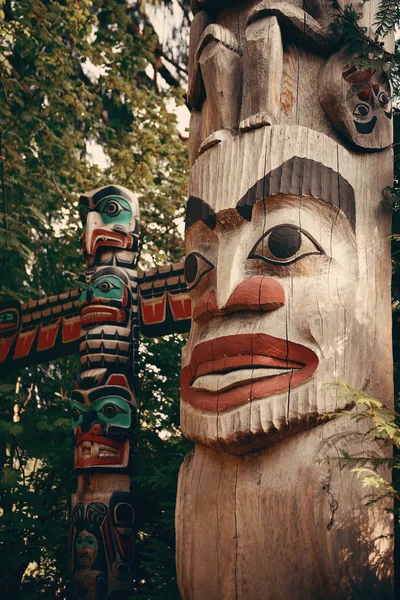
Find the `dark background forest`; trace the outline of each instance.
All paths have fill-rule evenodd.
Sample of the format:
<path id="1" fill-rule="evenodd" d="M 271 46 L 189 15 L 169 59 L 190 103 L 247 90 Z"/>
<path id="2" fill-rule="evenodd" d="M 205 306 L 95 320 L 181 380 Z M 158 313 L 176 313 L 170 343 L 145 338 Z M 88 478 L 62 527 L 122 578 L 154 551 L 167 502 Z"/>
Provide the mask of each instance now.
<path id="1" fill-rule="evenodd" d="M 18 0 L 0 0 L 0 300 L 12 297 L 27 301 L 73 289 L 84 266 L 79 244 L 78 196 L 83 192 L 115 181 L 137 193 L 141 207 L 141 229 L 138 262 L 139 270 L 180 260 L 183 254 L 181 228 L 188 180 L 187 135 L 179 132 L 173 108 L 185 104 L 187 45 L 190 17 L 188 0 Z M 77 355 L 0 376 L 0 598 L 22 600 L 66 598 L 68 586 L 67 527 L 69 497 L 76 485 L 73 469 L 73 442 L 69 414 L 69 400 L 74 374 L 79 368 Z M 141 339 L 140 419 L 133 465 L 132 488 L 136 504 L 135 597 L 163 600 L 178 600 L 174 560 L 174 509 L 178 468 L 190 446 L 179 431 L 179 365 L 184 336 L 171 336 L 159 340 Z M 400 242 L 395 234 L 393 281 L 394 347 L 395 366 L 400 362 L 400 260 Z M 349 12 L 336 24 L 347 43 L 360 44 L 356 18 Z M 382 200 L 393 204 L 394 233 L 400 233 L 399 170 L 396 162 L 395 186 Z M 384 30 L 398 22 L 398 3 L 386 0 L 379 17 Z M 384 57 L 397 85 L 397 59 Z M 101 169 L 92 153 L 103 156 Z"/>

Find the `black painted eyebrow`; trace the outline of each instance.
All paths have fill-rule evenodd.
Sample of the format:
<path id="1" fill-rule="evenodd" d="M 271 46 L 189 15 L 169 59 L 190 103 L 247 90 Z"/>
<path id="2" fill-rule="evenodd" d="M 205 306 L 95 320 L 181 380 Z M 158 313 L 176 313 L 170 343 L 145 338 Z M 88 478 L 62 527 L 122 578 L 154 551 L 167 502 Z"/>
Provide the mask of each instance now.
<path id="1" fill-rule="evenodd" d="M 124 283 L 129 287 L 129 279 L 126 273 L 122 269 L 118 269 L 111 267 L 105 267 L 101 269 L 96 269 L 91 278 L 93 283 L 98 280 L 98 279 L 107 275 L 111 275 L 116 277 L 120 279 Z"/>
<path id="2" fill-rule="evenodd" d="M 335 171 L 318 162 L 305 158 L 293 157 L 266 175 L 253 185 L 239 201 L 236 206 L 239 213 L 246 220 L 251 221 L 253 207 L 257 201 L 269 196 L 280 194 L 289 194 L 299 196 L 309 196 L 320 199 L 341 209 L 349 221 L 354 232 L 356 222 L 355 199 L 354 189 L 348 181 Z"/>
<path id="3" fill-rule="evenodd" d="M 210 205 L 205 202 L 199 198 L 190 195 L 186 208 L 185 231 L 195 224 L 196 222 L 201 221 L 208 227 L 212 230 L 216 227 L 217 220 L 215 212 Z"/>
<path id="4" fill-rule="evenodd" d="M 108 196 L 118 196 L 123 198 L 131 202 L 134 200 L 131 194 L 129 194 L 119 187 L 111 185 L 105 187 L 101 189 L 93 195 L 93 199 L 94 207 L 100 201 L 104 198 Z"/>
<path id="5" fill-rule="evenodd" d="M 79 205 L 82 205 L 86 207 L 89 207 L 89 198 L 87 196 L 83 195 L 82 194 L 79 198 Z"/>

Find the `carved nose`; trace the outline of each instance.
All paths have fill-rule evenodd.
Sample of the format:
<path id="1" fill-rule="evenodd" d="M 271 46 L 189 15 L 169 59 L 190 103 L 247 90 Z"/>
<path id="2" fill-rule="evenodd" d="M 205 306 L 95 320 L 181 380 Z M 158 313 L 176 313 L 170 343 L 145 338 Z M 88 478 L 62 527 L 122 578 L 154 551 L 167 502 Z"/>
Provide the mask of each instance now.
<path id="1" fill-rule="evenodd" d="M 205 322 L 214 317 L 231 314 L 235 312 L 248 311 L 258 311 L 263 312 L 276 310 L 284 305 L 285 301 L 285 296 L 284 289 L 278 281 L 269 277 L 261 276 L 257 276 L 248 279 L 238 285 L 229 298 L 225 306 L 219 309 L 217 305 L 216 295 L 214 290 L 208 290 L 194 307 L 192 318 L 195 322 Z"/>
<path id="2" fill-rule="evenodd" d="M 93 292 L 92 288 L 88 287 L 86 293 L 86 299 L 87 303 L 90 303 L 93 298 Z"/>
<path id="3" fill-rule="evenodd" d="M 96 436 L 100 436 L 102 433 L 101 426 L 98 424 L 96 424 L 92 426 L 89 432 L 92 435 Z"/>
<path id="4" fill-rule="evenodd" d="M 83 433 L 88 433 L 91 435 L 102 436 L 102 430 L 101 425 L 98 420 L 97 412 L 90 410 L 83 414 L 83 419 L 81 427 Z"/>
<path id="5" fill-rule="evenodd" d="M 90 424 L 85 427 L 85 423 L 83 423 L 83 427 L 80 426 L 80 425 L 76 428 L 75 432 L 78 437 L 82 436 L 83 434 L 88 432 L 90 435 L 97 436 L 101 436 L 102 432 L 101 425 L 97 423 L 90 427 Z M 90 413 L 85 413 L 88 414 Z"/>
<path id="6" fill-rule="evenodd" d="M 279 282 L 271 277 L 258 276 L 249 279 L 239 284 L 229 298 L 224 308 L 222 309 L 225 314 L 229 314 L 233 312 L 249 310 L 254 311 L 273 311 L 283 306 L 285 302 L 285 296 L 283 288 Z"/>

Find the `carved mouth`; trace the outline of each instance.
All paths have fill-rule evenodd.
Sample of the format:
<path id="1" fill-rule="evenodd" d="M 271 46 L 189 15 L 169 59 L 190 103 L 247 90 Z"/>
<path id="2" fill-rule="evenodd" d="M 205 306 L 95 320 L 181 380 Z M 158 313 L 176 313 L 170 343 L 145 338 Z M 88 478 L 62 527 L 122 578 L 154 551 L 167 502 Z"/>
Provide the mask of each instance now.
<path id="1" fill-rule="evenodd" d="M 84 441 L 79 445 L 78 450 L 78 454 L 83 460 L 87 460 L 93 458 L 119 457 L 119 450 L 110 446 L 103 444 L 94 442 Z"/>
<path id="2" fill-rule="evenodd" d="M 109 247 L 119 249 L 125 249 L 130 250 L 133 246 L 133 236 L 125 232 L 111 231 L 107 229 L 98 228 L 93 230 L 90 237 L 90 248 L 86 243 L 85 234 L 82 234 L 82 246 L 84 254 L 95 257 L 97 250 L 102 247 Z"/>
<path id="3" fill-rule="evenodd" d="M 106 322 L 121 323 L 126 320 L 126 316 L 124 310 L 113 307 L 109 307 L 101 304 L 96 306 L 97 305 L 90 304 L 81 310 L 81 322 L 82 326 L 89 325 L 96 323 L 102 323 Z"/>
<path id="4" fill-rule="evenodd" d="M 284 368 L 280 369 L 268 368 L 250 368 L 236 369 L 231 371 L 205 375 L 197 378 L 192 382 L 192 387 L 206 391 L 220 393 L 238 386 L 252 383 L 253 381 L 290 374 L 302 368 L 302 367 L 295 368 Z"/>
<path id="5" fill-rule="evenodd" d="M 11 322 L 0 323 L 0 331 L 13 330 L 15 330 L 17 326 L 17 322 L 15 321 Z"/>
<path id="6" fill-rule="evenodd" d="M 90 556 L 86 555 L 80 555 L 79 557 L 82 562 L 91 562 L 91 560 L 92 560 Z"/>
<path id="7" fill-rule="evenodd" d="M 373 129 L 374 129 L 377 122 L 377 117 L 373 116 L 370 120 L 365 122 L 359 121 L 354 120 L 354 122 L 356 129 L 359 134 L 363 134 L 363 135 L 372 133 Z"/>
<path id="8" fill-rule="evenodd" d="M 226 336 L 201 343 L 194 348 L 189 365 L 181 371 L 181 390 L 182 400 L 187 402 L 197 409 L 215 412 L 229 409 L 235 406 L 263 397 L 267 397 L 298 386 L 310 378 L 318 367 L 318 359 L 314 352 L 305 346 L 264 334 Z"/>
<path id="9" fill-rule="evenodd" d="M 83 434 L 82 436 L 78 436 L 76 440 L 75 453 L 75 467 L 110 466 L 126 466 L 128 461 L 129 453 L 129 442 L 119 442 L 98 436 L 94 436 L 90 434 Z"/>

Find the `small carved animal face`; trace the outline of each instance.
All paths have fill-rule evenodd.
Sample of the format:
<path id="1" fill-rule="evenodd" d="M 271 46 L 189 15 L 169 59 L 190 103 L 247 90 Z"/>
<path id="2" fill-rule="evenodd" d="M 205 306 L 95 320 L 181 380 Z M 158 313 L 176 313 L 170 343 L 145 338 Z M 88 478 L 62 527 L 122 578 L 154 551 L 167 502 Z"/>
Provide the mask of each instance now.
<path id="1" fill-rule="evenodd" d="M 105 267 L 88 272 L 80 277 L 78 286 L 79 296 L 79 300 L 81 307 L 81 322 L 84 329 L 103 324 L 112 323 L 122 327 L 127 324 L 130 318 L 131 300 L 130 282 L 125 272 L 121 269 L 114 267 Z"/>
<path id="2" fill-rule="evenodd" d="M 72 425 L 75 436 L 75 464 L 76 468 L 97 466 L 120 467 L 127 466 L 129 458 L 129 441 L 132 437 L 134 407 L 133 403 L 133 396 L 128 389 L 116 386 L 102 386 L 89 391 L 77 390 L 73 392 L 71 405 L 72 413 Z"/>
<path id="3" fill-rule="evenodd" d="M 20 317 L 19 312 L 17 308 L 10 307 L 5 309 L 0 312 L 0 332 L 2 335 L 10 333 L 14 333 L 19 327 Z"/>
<path id="4" fill-rule="evenodd" d="M 355 56 L 350 61 L 348 56 L 343 51 L 333 55 L 327 63 L 322 74 L 320 97 L 321 104 L 335 129 L 357 147 L 372 150 L 386 148 L 392 144 L 392 91 L 390 81 L 385 72 L 364 63 Z"/>
<path id="5" fill-rule="evenodd" d="M 110 185 L 90 192 L 80 197 L 79 212 L 83 228 L 81 239 L 84 254 L 88 265 L 93 265 L 97 253 L 104 249 L 136 251 L 137 247 L 137 236 L 139 228 L 139 208 L 138 201 L 130 191 L 123 187 Z"/>

